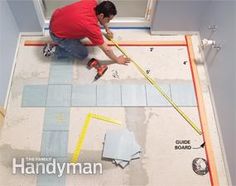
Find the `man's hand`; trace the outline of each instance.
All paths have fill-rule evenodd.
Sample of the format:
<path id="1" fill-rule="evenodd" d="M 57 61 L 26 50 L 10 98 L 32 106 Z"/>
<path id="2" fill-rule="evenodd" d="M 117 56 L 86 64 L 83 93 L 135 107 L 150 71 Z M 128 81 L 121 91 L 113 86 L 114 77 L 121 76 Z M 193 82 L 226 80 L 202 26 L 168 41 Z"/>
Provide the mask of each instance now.
<path id="1" fill-rule="evenodd" d="M 117 59 L 117 63 L 120 64 L 127 65 L 127 63 L 130 63 L 130 59 L 126 57 L 123 55 L 119 56 Z"/>
<path id="2" fill-rule="evenodd" d="M 107 28 L 106 30 L 108 38 L 113 38 L 113 34 L 110 30 L 110 29 Z"/>
<path id="3" fill-rule="evenodd" d="M 130 62 L 130 59 L 126 57 L 123 55 L 122 55 L 118 57 L 114 54 L 111 48 L 111 47 L 108 46 L 106 42 L 103 43 L 103 44 L 99 46 L 108 57 L 113 61 L 119 64 L 128 65 L 126 64 Z"/>

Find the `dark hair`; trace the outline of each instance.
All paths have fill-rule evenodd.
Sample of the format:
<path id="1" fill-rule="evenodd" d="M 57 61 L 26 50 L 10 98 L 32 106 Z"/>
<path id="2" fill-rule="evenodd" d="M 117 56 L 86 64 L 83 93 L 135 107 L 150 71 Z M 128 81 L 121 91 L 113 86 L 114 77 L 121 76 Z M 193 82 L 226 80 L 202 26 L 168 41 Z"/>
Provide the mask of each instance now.
<path id="1" fill-rule="evenodd" d="M 104 1 L 102 2 L 95 7 L 96 16 L 97 15 L 98 15 L 102 13 L 104 14 L 104 17 L 110 17 L 111 15 L 115 16 L 117 13 L 116 7 L 115 6 L 112 2 L 108 1 Z"/>

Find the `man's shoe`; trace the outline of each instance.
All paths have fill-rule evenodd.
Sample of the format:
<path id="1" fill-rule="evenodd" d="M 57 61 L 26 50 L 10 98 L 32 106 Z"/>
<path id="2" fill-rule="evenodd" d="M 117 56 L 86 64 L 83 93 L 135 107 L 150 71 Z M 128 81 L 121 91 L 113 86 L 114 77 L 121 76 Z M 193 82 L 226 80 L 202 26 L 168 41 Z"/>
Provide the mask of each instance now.
<path id="1" fill-rule="evenodd" d="M 52 44 L 47 43 L 44 47 L 43 50 L 43 55 L 46 57 L 53 56 L 56 50 L 56 46 Z"/>

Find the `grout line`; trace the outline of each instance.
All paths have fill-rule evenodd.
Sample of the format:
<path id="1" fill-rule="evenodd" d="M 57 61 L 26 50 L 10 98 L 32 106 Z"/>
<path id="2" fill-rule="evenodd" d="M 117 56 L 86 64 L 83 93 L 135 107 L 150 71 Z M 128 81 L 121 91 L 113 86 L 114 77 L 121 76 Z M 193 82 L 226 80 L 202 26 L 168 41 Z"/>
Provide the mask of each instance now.
<path id="1" fill-rule="evenodd" d="M 69 109 L 72 105 L 72 99 L 73 87 L 74 87 L 71 83 L 70 88 L 71 92 L 70 93 L 70 104 Z"/>
<path id="2" fill-rule="evenodd" d="M 144 88 L 145 86 L 145 91 L 146 103 L 146 107 L 149 105 L 148 102 L 147 89 L 147 84 L 145 82 Z"/>

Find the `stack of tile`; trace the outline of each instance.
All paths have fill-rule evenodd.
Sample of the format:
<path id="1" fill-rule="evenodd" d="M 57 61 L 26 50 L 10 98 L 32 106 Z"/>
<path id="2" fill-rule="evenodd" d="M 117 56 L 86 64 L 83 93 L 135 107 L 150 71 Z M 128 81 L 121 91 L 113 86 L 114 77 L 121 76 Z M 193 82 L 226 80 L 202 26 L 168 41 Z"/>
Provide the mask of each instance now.
<path id="1" fill-rule="evenodd" d="M 129 131 L 126 129 L 122 129 L 118 130 L 111 130 L 106 132 L 104 143 L 103 154 L 102 153 L 103 158 L 107 158 L 113 160 L 111 161 L 117 165 L 119 165 L 123 168 L 125 168 L 129 163 L 132 160 L 140 158 L 141 148 L 137 143 L 135 139 L 134 133 Z"/>

